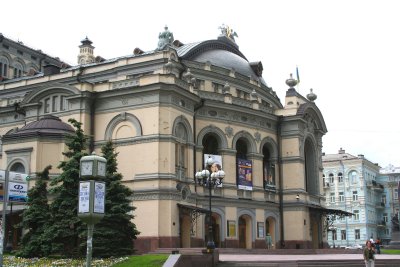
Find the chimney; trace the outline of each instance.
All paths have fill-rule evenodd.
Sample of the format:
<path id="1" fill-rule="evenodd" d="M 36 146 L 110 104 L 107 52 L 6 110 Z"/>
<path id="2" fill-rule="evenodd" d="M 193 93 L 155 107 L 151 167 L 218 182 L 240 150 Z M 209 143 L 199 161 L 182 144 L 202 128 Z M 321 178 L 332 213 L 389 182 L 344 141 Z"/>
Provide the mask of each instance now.
<path id="1" fill-rule="evenodd" d="M 345 150 L 341 148 L 339 150 L 339 154 L 344 154 L 345 152 Z"/>

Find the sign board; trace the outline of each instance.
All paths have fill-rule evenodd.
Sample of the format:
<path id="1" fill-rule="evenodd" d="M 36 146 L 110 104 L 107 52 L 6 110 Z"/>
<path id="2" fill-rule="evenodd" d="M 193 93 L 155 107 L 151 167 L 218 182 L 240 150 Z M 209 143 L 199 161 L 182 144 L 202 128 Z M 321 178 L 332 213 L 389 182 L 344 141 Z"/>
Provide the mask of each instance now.
<path id="1" fill-rule="evenodd" d="M 89 199 L 90 197 L 90 182 L 80 182 L 79 187 L 79 198 L 78 213 L 89 213 L 90 203 Z"/>
<path id="2" fill-rule="evenodd" d="M 27 201 L 27 195 L 28 187 L 27 183 L 14 182 L 10 181 L 8 187 L 8 201 L 11 202 L 26 203 Z"/>
<path id="3" fill-rule="evenodd" d="M 95 188 L 94 197 L 94 208 L 93 212 L 96 213 L 100 213 L 104 214 L 105 196 L 105 184 L 102 182 L 95 182 L 94 185 L 95 183 L 94 190 Z"/>
<path id="4" fill-rule="evenodd" d="M 27 199 L 27 194 L 28 188 L 27 181 L 29 178 L 28 174 L 25 174 L 13 172 L 9 172 L 8 181 L 9 181 L 8 188 L 8 202 L 26 203 L 28 198 Z M 4 170 L 0 170 L 0 201 L 4 201 L 5 190 L 5 177 L 6 171 Z"/>

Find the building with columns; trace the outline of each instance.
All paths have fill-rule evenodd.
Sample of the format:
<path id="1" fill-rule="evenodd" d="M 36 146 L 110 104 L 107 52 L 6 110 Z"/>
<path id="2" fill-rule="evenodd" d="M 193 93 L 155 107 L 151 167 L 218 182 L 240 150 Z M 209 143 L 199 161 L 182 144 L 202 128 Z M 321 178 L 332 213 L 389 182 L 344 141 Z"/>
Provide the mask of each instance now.
<path id="1" fill-rule="evenodd" d="M 261 62 L 249 62 L 236 43 L 231 30 L 222 27 L 220 36 L 216 39 L 187 44 L 175 39 L 167 27 L 160 33 L 157 48 L 146 52 L 139 48 L 134 49 L 132 54 L 112 59 L 104 59 L 94 56 L 94 47 L 87 37 L 79 48 L 78 66 L 63 68 L 52 68 L 50 72 L 7 80 L 0 83 L 0 133 L 2 138 L 0 164 L 1 168 L 28 173 L 33 177 L 47 165 L 57 166 L 65 149 L 64 137 L 72 131 L 67 119 L 74 118 L 83 123 L 83 129 L 90 138 L 90 149 L 100 153 L 101 146 L 111 139 L 118 153 L 118 168 L 124 177 L 123 182 L 133 190 L 132 205 L 136 206 L 134 222 L 141 233 L 135 243 L 135 248 L 142 252 L 164 247 L 203 247 L 208 239 L 206 214 L 208 209 L 209 194 L 207 189 L 196 183 L 194 174 L 203 167 L 208 154 L 219 160 L 226 174 L 221 186 L 212 190 L 212 235 L 217 247 L 242 248 L 265 248 L 265 233 L 271 234 L 274 248 L 317 248 L 327 245 L 323 221 L 325 198 L 322 181 L 322 138 L 327 130 L 322 114 L 315 103 L 316 95 L 311 92 L 305 98 L 295 90 L 297 81 L 291 77 L 286 80 L 287 90 L 283 103 L 262 77 L 263 67 Z M 51 174 L 56 177 L 61 171 L 54 167 Z M 17 110 L 13 104 L 16 100 L 19 104 Z M 245 166 L 246 176 L 240 172 Z"/>

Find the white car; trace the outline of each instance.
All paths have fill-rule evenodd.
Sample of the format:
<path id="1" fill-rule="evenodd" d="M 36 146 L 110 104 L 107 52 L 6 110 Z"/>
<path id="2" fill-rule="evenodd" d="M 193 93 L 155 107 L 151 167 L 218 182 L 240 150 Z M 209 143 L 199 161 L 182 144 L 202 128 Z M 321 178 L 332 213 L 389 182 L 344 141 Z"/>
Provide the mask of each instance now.
<path id="1" fill-rule="evenodd" d="M 357 244 L 350 246 L 346 246 L 345 249 L 360 249 L 360 250 L 364 247 L 360 246 L 362 245 Z"/>

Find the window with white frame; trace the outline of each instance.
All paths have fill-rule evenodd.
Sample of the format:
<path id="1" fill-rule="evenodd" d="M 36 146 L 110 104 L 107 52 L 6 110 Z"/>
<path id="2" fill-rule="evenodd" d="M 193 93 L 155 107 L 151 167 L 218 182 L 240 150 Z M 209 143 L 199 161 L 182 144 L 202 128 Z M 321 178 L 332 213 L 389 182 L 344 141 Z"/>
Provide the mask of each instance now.
<path id="1" fill-rule="evenodd" d="M 349 174 L 349 178 L 352 183 L 356 183 L 358 181 L 357 176 L 357 172 L 355 171 L 351 171 Z"/>
<path id="2" fill-rule="evenodd" d="M 44 99 L 43 102 L 43 108 L 42 112 L 45 114 L 53 113 L 67 110 L 66 100 L 66 96 L 65 95 L 55 94 L 56 95 L 51 95 Z"/>
<path id="3" fill-rule="evenodd" d="M 346 240 L 346 230 L 341 230 L 341 240 Z"/>
<path id="4" fill-rule="evenodd" d="M 383 215 L 383 220 L 386 224 L 388 221 L 388 215 L 389 214 L 385 213 Z"/>
<path id="5" fill-rule="evenodd" d="M 353 201 L 358 201 L 358 192 L 357 191 L 353 191 Z"/>
<path id="6" fill-rule="evenodd" d="M 337 240 L 337 232 L 338 231 L 334 230 L 332 232 L 332 238 L 333 240 Z"/>
<path id="7" fill-rule="evenodd" d="M 398 200 L 398 189 L 396 189 L 398 188 L 394 189 L 394 200 Z"/>
<path id="8" fill-rule="evenodd" d="M 390 234 L 390 231 L 387 227 L 385 230 L 385 234 L 388 235 Z"/>
<path id="9" fill-rule="evenodd" d="M 343 183 L 343 175 L 340 171 L 338 174 L 338 181 L 339 183 Z"/>
<path id="10" fill-rule="evenodd" d="M 330 202 L 333 203 L 335 202 L 335 193 L 330 193 Z"/>
<path id="11" fill-rule="evenodd" d="M 334 183 L 334 176 L 331 172 L 329 175 L 329 181 L 330 185 L 333 185 Z"/>
<path id="12" fill-rule="evenodd" d="M 384 203 L 382 204 L 386 205 L 386 195 L 382 195 L 381 198 L 381 203 Z"/>
<path id="13" fill-rule="evenodd" d="M 360 239 L 360 229 L 355 229 L 355 239 L 358 240 Z"/>
<path id="14" fill-rule="evenodd" d="M 358 222 L 359 218 L 359 210 L 354 210 L 353 212 L 354 216 L 353 214 L 354 218 L 354 220 L 357 220 Z"/>
<path id="15" fill-rule="evenodd" d="M 344 202 L 345 201 L 344 192 L 339 192 L 339 202 Z"/>

